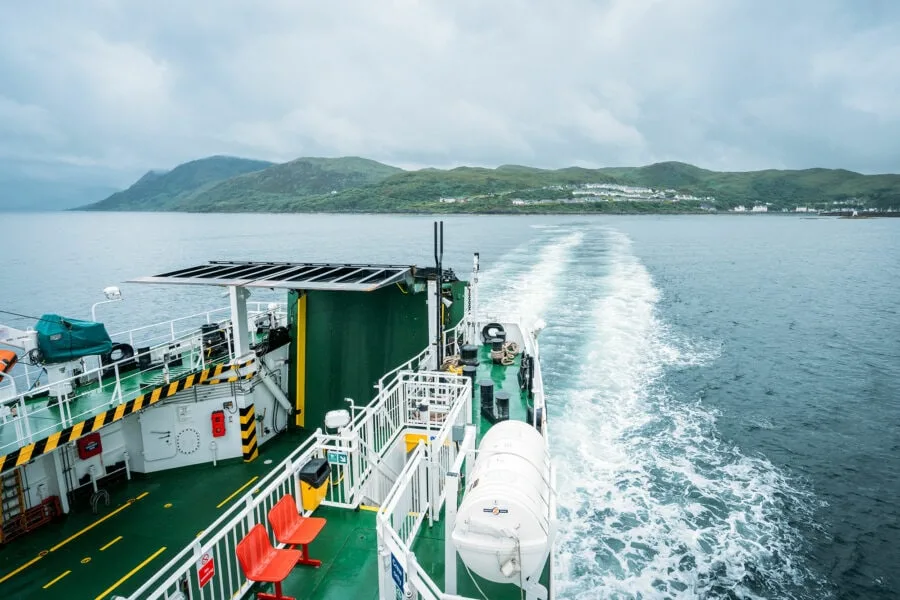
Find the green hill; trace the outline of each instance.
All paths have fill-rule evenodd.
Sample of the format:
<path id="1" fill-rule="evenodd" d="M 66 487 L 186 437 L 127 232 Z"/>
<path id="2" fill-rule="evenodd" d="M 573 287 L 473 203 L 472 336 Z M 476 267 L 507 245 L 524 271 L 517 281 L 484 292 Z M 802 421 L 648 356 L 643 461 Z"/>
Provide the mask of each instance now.
<path id="1" fill-rule="evenodd" d="M 181 203 L 192 195 L 224 180 L 271 166 L 270 162 L 223 156 L 214 156 L 182 164 L 167 172 L 150 171 L 127 189 L 113 194 L 105 199 L 85 207 L 86 210 L 156 211 L 183 209 Z"/>
<path id="2" fill-rule="evenodd" d="M 300 158 L 290 162 L 272 166 L 264 170 L 228 179 L 198 193 L 182 202 L 182 209 L 195 211 L 282 211 L 285 203 L 300 198 L 329 194 L 376 183 L 403 170 L 360 157 L 339 158 Z"/>
<path id="3" fill-rule="evenodd" d="M 406 171 L 363 158 L 303 158 L 202 184 L 195 178 L 174 177 L 181 169 L 204 162 L 187 163 L 166 174 L 149 173 L 130 188 L 88 208 L 99 210 L 176 210 L 202 212 L 466 212 L 483 213 L 516 212 L 676 212 L 697 211 L 711 206 L 723 210 L 741 204 L 769 203 L 771 211 L 798 206 L 831 207 L 833 202 L 853 202 L 856 206 L 900 207 L 900 175 L 866 175 L 844 170 L 823 169 L 716 172 L 677 162 L 665 162 L 639 167 L 615 167 L 592 169 L 578 167 L 550 170 L 510 164 L 493 169 L 476 167 Z M 584 184 L 616 184 L 665 191 L 665 199 L 578 202 L 586 197 L 575 194 Z M 693 195 L 704 200 L 675 200 L 674 195 Z"/>

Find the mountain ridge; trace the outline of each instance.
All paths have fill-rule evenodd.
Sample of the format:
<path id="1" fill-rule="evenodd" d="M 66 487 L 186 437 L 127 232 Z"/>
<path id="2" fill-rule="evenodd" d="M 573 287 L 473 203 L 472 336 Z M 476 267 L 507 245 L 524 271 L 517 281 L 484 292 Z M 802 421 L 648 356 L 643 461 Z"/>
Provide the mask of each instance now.
<path id="1" fill-rule="evenodd" d="M 352 156 L 339 158 L 305 157 L 278 164 L 227 157 L 210 157 L 184 163 L 167 172 L 149 171 L 129 188 L 82 209 L 89 210 L 167 210 L 197 212 L 554 212 L 680 212 L 715 209 L 724 210 L 740 204 L 769 204 L 773 209 L 851 201 L 860 206 L 900 206 L 900 175 L 890 174 L 866 175 L 847 170 L 815 168 L 798 170 L 715 171 L 672 160 L 635 167 L 604 167 L 594 169 L 576 166 L 554 169 L 505 164 L 495 168 L 464 166 L 446 169 L 405 170 L 365 158 Z M 590 184 L 622 185 L 668 191 L 667 202 L 576 202 L 573 191 Z M 205 161 L 241 161 L 239 171 L 216 179 L 189 173 Z M 679 204 L 672 191 L 697 197 Z M 229 169 L 216 169 L 217 176 Z M 513 199 L 525 201 L 512 205 Z"/>

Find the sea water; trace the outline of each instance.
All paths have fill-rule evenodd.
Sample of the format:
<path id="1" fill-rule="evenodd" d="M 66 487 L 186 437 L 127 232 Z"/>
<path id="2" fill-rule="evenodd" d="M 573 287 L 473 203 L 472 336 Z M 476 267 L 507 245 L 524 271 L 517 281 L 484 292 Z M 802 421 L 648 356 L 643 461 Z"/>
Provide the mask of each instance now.
<path id="1" fill-rule="evenodd" d="M 665 217 L 446 217 L 447 264 L 466 278 L 473 250 L 482 255 L 482 310 L 549 323 L 540 338 L 555 461 L 559 473 L 561 521 L 554 571 L 559 598 L 895 598 L 900 592 L 900 442 L 900 220 L 847 220 L 770 216 Z M 7 263 L 0 271 L 0 309 L 27 315 L 54 312 L 85 318 L 103 286 L 212 259 L 431 263 L 431 218 L 390 216 L 117 214 L 54 214 L 0 214 Z M 115 331 L 226 303 L 219 289 L 123 284 L 124 303 L 100 306 L 98 316 Z M 25 326 L 29 320 L 6 314 L 0 321 Z"/>

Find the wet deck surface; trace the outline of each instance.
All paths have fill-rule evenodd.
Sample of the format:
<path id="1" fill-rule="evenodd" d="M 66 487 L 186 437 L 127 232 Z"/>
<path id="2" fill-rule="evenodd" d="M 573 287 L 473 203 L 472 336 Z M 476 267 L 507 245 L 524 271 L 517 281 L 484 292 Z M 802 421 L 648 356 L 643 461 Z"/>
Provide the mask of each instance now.
<path id="1" fill-rule="evenodd" d="M 73 600 L 107 598 L 112 594 L 127 596 L 196 537 L 201 530 L 221 515 L 236 499 L 216 507 L 253 477 L 262 477 L 305 439 L 305 435 L 288 432 L 262 446 L 259 458 L 252 463 L 230 462 L 214 467 L 204 465 L 145 475 L 136 475 L 132 481 L 110 491 L 110 505 L 100 507 L 99 514 L 93 515 L 89 510 L 69 515 L 63 522 L 49 525 L 0 548 L 0 599 L 49 599 L 64 598 Z M 102 594 L 152 555 L 153 559 L 106 594 Z M 11 577 L 12 572 L 29 563 L 32 563 Z"/>

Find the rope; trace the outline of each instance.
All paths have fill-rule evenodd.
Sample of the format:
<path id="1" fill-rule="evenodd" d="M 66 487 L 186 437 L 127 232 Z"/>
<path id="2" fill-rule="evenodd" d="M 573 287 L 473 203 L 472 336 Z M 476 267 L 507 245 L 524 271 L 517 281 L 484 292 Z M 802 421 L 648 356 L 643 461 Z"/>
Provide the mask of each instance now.
<path id="1" fill-rule="evenodd" d="M 510 366 L 514 364 L 515 358 L 519 352 L 519 347 L 517 343 L 512 341 L 506 343 L 501 351 L 496 351 L 497 356 L 496 358 L 500 360 L 501 364 L 505 366 Z M 494 360 L 495 351 L 491 351 L 491 356 Z"/>
<path id="2" fill-rule="evenodd" d="M 460 363 L 460 355 L 452 355 L 454 356 L 449 356 L 444 359 L 441 366 L 441 370 L 447 371 L 451 368 L 455 368 L 459 367 Z"/>

